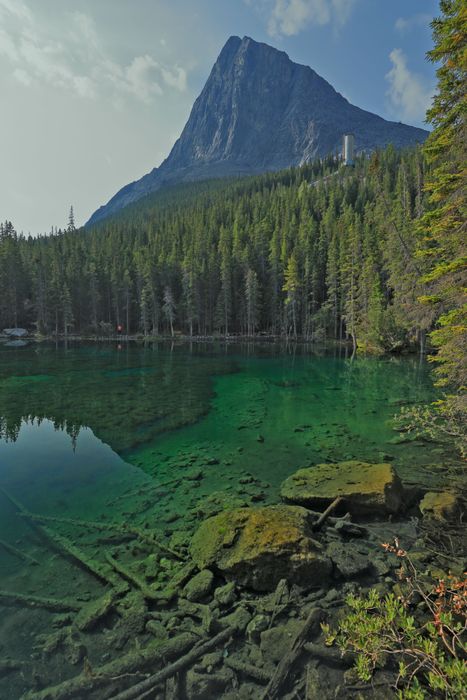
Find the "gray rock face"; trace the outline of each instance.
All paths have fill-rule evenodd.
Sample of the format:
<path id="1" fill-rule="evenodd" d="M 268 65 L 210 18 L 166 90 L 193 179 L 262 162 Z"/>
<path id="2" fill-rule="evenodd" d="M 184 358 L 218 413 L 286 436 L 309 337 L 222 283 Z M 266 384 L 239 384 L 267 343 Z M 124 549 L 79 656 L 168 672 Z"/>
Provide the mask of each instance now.
<path id="1" fill-rule="evenodd" d="M 180 182 L 236 175 L 245 175 L 277 170 L 302 164 L 340 149 L 343 133 L 350 132 L 355 134 L 357 151 L 369 151 L 391 143 L 397 148 L 425 141 L 427 131 L 399 123 L 389 122 L 376 115 L 353 106 L 328 83 L 309 67 L 291 62 L 286 53 L 247 37 L 241 38 L 233 36 L 228 40 L 221 52 L 201 93 L 194 104 L 186 126 L 167 159 L 163 163 L 139 180 L 124 187 L 109 202 L 94 213 L 87 224 L 93 224 L 165 185 Z"/>

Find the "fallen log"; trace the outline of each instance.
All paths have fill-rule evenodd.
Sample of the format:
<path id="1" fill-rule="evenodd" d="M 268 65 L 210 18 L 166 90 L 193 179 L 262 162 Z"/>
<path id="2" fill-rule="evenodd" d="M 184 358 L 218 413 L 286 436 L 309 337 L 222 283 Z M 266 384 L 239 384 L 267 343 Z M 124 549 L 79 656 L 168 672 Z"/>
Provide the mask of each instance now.
<path id="1" fill-rule="evenodd" d="M 123 535 L 130 535 L 150 544 L 166 554 L 181 561 L 185 561 L 185 558 L 179 553 L 158 541 L 155 534 L 135 527 L 124 524 L 99 522 L 56 516 L 48 516 L 32 513 L 22 508 L 21 515 L 34 521 L 43 522 L 48 522 L 71 525 L 79 527 L 94 529 L 101 531 L 110 531 L 117 532 Z M 11 496 L 4 491 L 5 494 L 13 503 L 18 504 Z"/>
<path id="2" fill-rule="evenodd" d="M 113 700 L 134 700 L 139 697 L 144 697 L 168 679 L 185 668 L 191 666 L 193 662 L 221 644 L 228 641 L 236 632 L 235 628 L 230 627 L 223 630 L 209 640 L 196 645 L 185 655 L 162 670 L 119 694 L 114 697 Z"/>
<path id="3" fill-rule="evenodd" d="M 292 643 L 289 651 L 282 659 L 276 669 L 263 696 L 263 700 L 274 700 L 281 697 L 280 693 L 282 688 L 292 671 L 295 664 L 303 650 L 304 643 L 308 641 L 308 637 L 316 632 L 324 613 L 320 608 L 313 608 L 302 627 L 295 637 Z"/>
<path id="4" fill-rule="evenodd" d="M 149 585 L 135 574 L 127 567 L 115 559 L 109 554 L 109 553 L 105 553 L 105 557 L 108 563 L 112 566 L 114 570 L 140 590 L 146 600 L 157 602 L 170 602 L 177 592 L 173 589 L 165 589 L 165 591 L 158 591 L 151 589 Z"/>
<path id="5" fill-rule="evenodd" d="M 39 565 L 38 561 L 27 553 L 23 552 L 9 543 L 1 539 L 0 540 L 0 546 L 6 551 L 20 559 L 30 564 Z"/>
<path id="6" fill-rule="evenodd" d="M 36 608 L 44 608 L 56 612 L 61 612 L 80 611 L 82 607 L 81 605 L 75 602 L 66 600 L 61 600 L 53 598 L 45 598 L 32 595 L 16 593 L 2 590 L 0 590 L 0 602 L 9 605 L 15 605 Z"/>
<path id="7" fill-rule="evenodd" d="M 317 521 L 313 524 L 312 529 L 314 531 L 318 531 L 330 516 L 343 501 L 343 497 L 336 497 L 332 502 L 320 516 Z"/>
<path id="8" fill-rule="evenodd" d="M 271 678 L 271 674 L 258 667 L 243 662 L 233 657 L 228 657 L 223 660 L 224 665 L 230 668 L 236 672 L 248 677 L 263 685 L 269 682 Z"/>
<path id="9" fill-rule="evenodd" d="M 20 515 L 26 519 L 30 524 L 34 528 L 62 555 L 74 561 L 78 566 L 97 579 L 100 583 L 115 589 L 118 594 L 125 592 L 120 582 L 113 572 L 106 567 L 102 567 L 99 563 L 84 553 L 64 536 L 52 530 L 48 527 L 40 523 L 41 519 L 47 522 L 58 520 L 52 516 L 37 517 L 26 509 L 23 504 L 6 491 L 2 490 L 4 494 L 17 509 Z"/>
<path id="10" fill-rule="evenodd" d="M 135 649 L 127 654 L 102 666 L 98 669 L 92 669 L 88 663 L 82 673 L 57 685 L 48 687 L 39 691 L 30 691 L 23 695 L 22 700 L 71 700 L 75 698 L 81 700 L 94 691 L 110 684 L 125 674 L 139 672 L 143 669 L 151 668 L 154 664 L 179 656 L 195 644 L 199 637 L 192 633 L 183 633 L 168 640 L 158 641 L 148 645 L 143 649 Z M 112 695 L 113 700 L 117 697 Z"/>

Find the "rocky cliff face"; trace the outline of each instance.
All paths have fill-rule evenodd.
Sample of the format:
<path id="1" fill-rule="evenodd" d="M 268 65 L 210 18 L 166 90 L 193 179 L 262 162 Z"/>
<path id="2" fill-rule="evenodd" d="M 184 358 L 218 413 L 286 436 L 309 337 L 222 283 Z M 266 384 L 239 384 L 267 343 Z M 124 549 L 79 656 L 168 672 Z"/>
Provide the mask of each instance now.
<path id="1" fill-rule="evenodd" d="M 424 130 L 387 120 L 352 105 L 311 68 L 291 62 L 286 53 L 248 38 L 231 37 L 222 50 L 201 93 L 194 104 L 186 126 L 167 159 L 143 178 L 124 187 L 107 204 L 96 211 L 87 223 L 92 224 L 110 215 L 147 194 L 171 183 L 232 175 L 253 174 L 295 166 L 341 149 L 342 134 L 349 132 L 354 133 L 357 151 L 368 151 L 391 143 L 398 148 L 423 141 L 428 133 Z"/>

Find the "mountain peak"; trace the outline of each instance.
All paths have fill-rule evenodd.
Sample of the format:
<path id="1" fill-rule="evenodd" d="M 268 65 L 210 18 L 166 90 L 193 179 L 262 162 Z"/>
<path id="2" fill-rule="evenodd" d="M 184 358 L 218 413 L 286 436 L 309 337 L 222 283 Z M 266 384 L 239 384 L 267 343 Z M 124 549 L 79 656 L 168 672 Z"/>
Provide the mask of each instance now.
<path id="1" fill-rule="evenodd" d="M 340 150 L 342 135 L 347 132 L 354 132 L 357 151 L 370 151 L 391 143 L 397 148 L 424 141 L 428 132 L 404 124 L 391 122 L 351 104 L 310 67 L 294 63 L 285 52 L 247 37 L 230 36 L 222 49 L 199 96 L 196 100 L 180 137 L 163 163 L 138 181 L 126 186 L 92 216 L 88 223 L 92 224 L 161 187 L 179 182 L 227 176 L 253 174 L 295 166 Z"/>

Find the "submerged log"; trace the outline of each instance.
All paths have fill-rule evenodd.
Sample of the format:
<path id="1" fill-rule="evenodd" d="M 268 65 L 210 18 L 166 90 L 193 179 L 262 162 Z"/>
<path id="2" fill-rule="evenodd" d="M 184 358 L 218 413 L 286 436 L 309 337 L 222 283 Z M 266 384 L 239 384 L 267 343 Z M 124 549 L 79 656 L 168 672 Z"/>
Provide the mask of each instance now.
<path id="1" fill-rule="evenodd" d="M 295 637 L 288 653 L 282 659 L 276 669 L 263 696 L 263 700 L 274 700 L 281 697 L 281 689 L 291 673 L 295 664 L 303 650 L 303 645 L 308 640 L 308 636 L 315 633 L 320 622 L 323 616 L 323 611 L 318 608 L 313 608 L 309 614 L 301 629 Z"/>
<path id="2" fill-rule="evenodd" d="M 332 502 L 320 516 L 317 521 L 313 524 L 312 529 L 314 531 L 318 531 L 326 521 L 334 510 L 343 502 L 343 497 L 336 497 Z"/>
<path id="3" fill-rule="evenodd" d="M 63 555 L 73 560 L 77 565 L 96 578 L 103 584 L 112 587 L 118 587 L 118 582 L 111 571 L 101 565 L 83 552 L 74 544 L 64 536 L 52 530 L 40 521 L 53 522 L 58 520 L 52 516 L 36 516 L 28 511 L 19 500 L 14 497 L 7 491 L 3 490 L 4 494 L 17 509 L 22 517 L 23 517 L 49 542 Z"/>
<path id="4" fill-rule="evenodd" d="M 82 606 L 76 602 L 63 599 L 47 598 L 31 595 L 11 592 L 3 590 L 0 590 L 0 602 L 9 605 L 15 605 L 36 608 L 44 608 L 56 612 L 61 612 L 80 611 Z"/>
<path id="5" fill-rule="evenodd" d="M 158 541 L 155 533 L 124 524 L 112 523 L 107 523 L 55 516 L 47 516 L 29 512 L 22 507 L 21 515 L 33 521 L 42 522 L 48 522 L 71 525 L 79 527 L 94 529 L 101 531 L 110 531 L 117 532 L 123 535 L 130 535 L 143 541 L 153 546 L 160 551 L 168 555 L 181 561 L 185 561 L 185 558 L 179 553 Z M 4 491 L 5 495 L 17 506 L 17 502 L 8 494 Z"/>
<path id="6" fill-rule="evenodd" d="M 127 567 L 115 559 L 108 553 L 106 553 L 105 558 L 115 571 L 141 591 L 145 599 L 149 601 L 162 602 L 168 602 L 175 596 L 176 592 L 175 589 L 162 591 L 158 591 L 151 589 L 149 585 L 135 574 Z"/>
<path id="7" fill-rule="evenodd" d="M 223 660 L 224 665 L 230 668 L 236 672 L 252 679 L 260 684 L 265 684 L 269 682 L 272 675 L 265 670 L 247 663 L 242 662 L 234 657 L 228 657 Z"/>
<path id="8" fill-rule="evenodd" d="M 20 559 L 30 564 L 39 565 L 38 561 L 27 553 L 23 552 L 9 543 L 1 539 L 0 540 L 0 546 L 6 551 Z"/>
<path id="9" fill-rule="evenodd" d="M 199 638 L 194 633 L 183 633 L 168 640 L 158 641 L 148 645 L 143 649 L 135 649 L 121 657 L 105 664 L 97 669 L 92 669 L 87 662 L 82 673 L 57 685 L 48 687 L 39 691 L 28 691 L 21 700 L 70 700 L 74 698 L 81 700 L 94 691 L 110 684 L 126 674 L 139 672 L 144 669 L 150 668 L 155 664 L 179 656 L 195 644 Z M 114 700 L 118 696 L 112 695 Z"/>
<path id="10" fill-rule="evenodd" d="M 236 632 L 235 628 L 229 627 L 220 632 L 212 638 L 202 643 L 194 645 L 192 649 L 185 655 L 162 670 L 119 694 L 112 699 L 115 700 L 135 700 L 136 698 L 143 697 L 152 692 L 155 688 L 180 671 L 192 665 L 194 661 L 203 656 L 219 645 L 229 640 Z"/>

